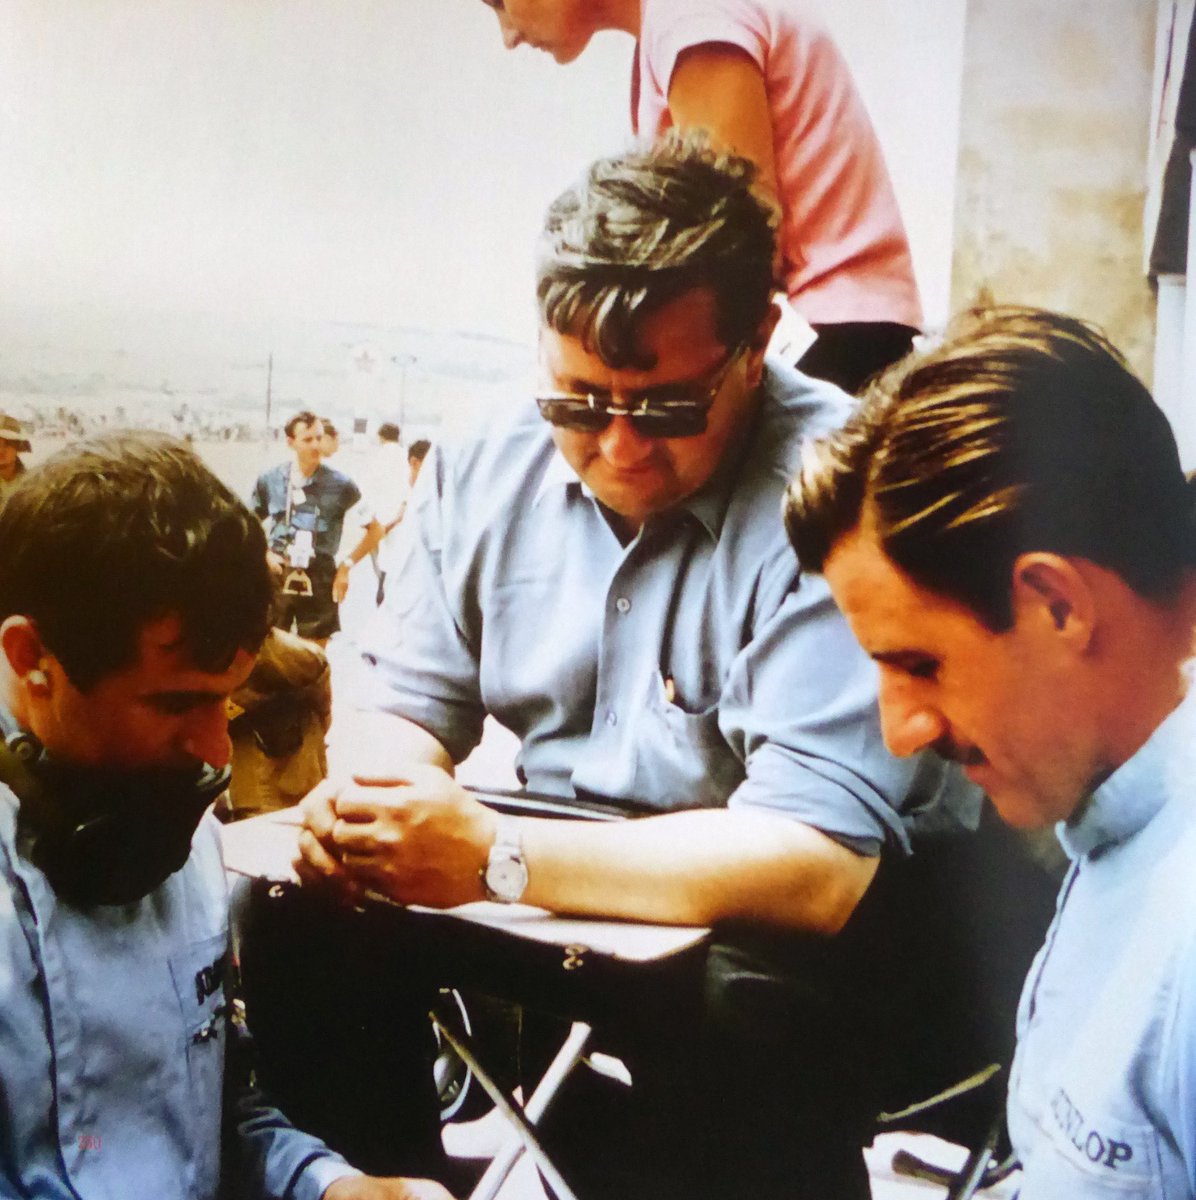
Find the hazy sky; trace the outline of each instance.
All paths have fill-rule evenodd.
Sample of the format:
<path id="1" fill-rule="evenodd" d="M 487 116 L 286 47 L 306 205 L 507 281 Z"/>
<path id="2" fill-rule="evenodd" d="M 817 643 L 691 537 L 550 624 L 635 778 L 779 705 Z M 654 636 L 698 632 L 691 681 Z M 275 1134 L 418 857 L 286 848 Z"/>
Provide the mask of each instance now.
<path id="1" fill-rule="evenodd" d="M 0 0 L 0 292 L 8 304 L 198 310 L 255 318 L 265 315 L 468 329 L 527 341 L 533 328 L 530 295 L 531 249 L 546 203 L 596 154 L 618 149 L 628 137 L 629 37 L 604 34 L 568 69 L 533 51 L 504 52 L 492 14 L 477 0 Z M 963 0 L 839 0 L 827 6 L 882 132 L 910 227 L 929 314 L 942 315 L 949 258 Z"/>

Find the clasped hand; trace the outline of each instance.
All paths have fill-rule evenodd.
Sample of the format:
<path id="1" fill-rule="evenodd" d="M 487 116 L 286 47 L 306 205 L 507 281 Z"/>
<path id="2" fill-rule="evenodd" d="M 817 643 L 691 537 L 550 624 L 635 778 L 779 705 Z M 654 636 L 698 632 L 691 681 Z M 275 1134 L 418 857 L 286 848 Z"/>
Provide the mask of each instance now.
<path id="1" fill-rule="evenodd" d="M 356 776 L 349 783 L 326 780 L 304 798 L 301 807 L 304 821 L 295 868 L 303 883 L 330 883 L 356 895 L 370 888 L 399 902 L 444 908 L 483 898 L 481 875 L 494 836 L 495 816 L 438 767 L 417 765 L 392 778 Z"/>

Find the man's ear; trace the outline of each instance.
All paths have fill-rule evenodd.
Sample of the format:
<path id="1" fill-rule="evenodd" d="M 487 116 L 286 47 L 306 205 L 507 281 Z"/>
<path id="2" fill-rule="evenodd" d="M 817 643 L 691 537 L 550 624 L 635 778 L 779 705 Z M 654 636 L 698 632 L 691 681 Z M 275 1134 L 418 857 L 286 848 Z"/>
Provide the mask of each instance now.
<path id="1" fill-rule="evenodd" d="M 1097 614 L 1096 599 L 1085 575 L 1065 556 L 1042 552 L 1020 555 L 1014 562 L 1012 576 L 1012 595 L 1015 620 L 1020 626 L 1025 620 L 1027 628 L 1037 628 L 1064 639 L 1075 649 L 1084 651 L 1094 636 Z"/>
<path id="2" fill-rule="evenodd" d="M 777 325 L 782 316 L 782 310 L 777 301 L 773 300 L 770 303 L 767 311 L 750 341 L 750 345 L 753 351 L 762 352 L 767 349 Z"/>
<path id="3" fill-rule="evenodd" d="M 769 304 L 768 310 L 747 343 L 749 352 L 748 359 L 748 379 L 750 387 L 758 386 L 763 373 L 763 360 L 776 326 L 782 315 L 779 305 L 774 301 Z"/>
<path id="4" fill-rule="evenodd" d="M 35 624 L 30 618 L 22 615 L 12 615 L 0 623 L 0 650 L 13 674 L 22 685 L 35 692 L 48 692 L 50 684 L 45 665 L 47 653 Z"/>

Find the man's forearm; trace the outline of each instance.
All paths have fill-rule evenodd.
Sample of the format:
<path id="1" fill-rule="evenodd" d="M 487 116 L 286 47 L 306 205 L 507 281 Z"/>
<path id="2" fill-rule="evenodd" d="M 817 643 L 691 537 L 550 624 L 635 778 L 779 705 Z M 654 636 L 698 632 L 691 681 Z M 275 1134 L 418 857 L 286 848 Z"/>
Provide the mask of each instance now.
<path id="1" fill-rule="evenodd" d="M 707 925 L 736 919 L 823 933 L 836 933 L 851 915 L 875 873 L 877 860 L 859 856 L 811 827 L 775 814 L 741 808 L 698 810 L 609 823 L 525 818 L 516 819 L 529 879 L 521 900 L 554 912 L 674 924 Z M 495 815 L 439 769 L 448 758 L 441 744 L 420 728 L 390 717 L 391 726 L 375 724 L 354 731 L 362 740 L 348 756 L 352 778 L 315 791 L 304 801 L 309 838 L 299 848 L 311 877 L 348 875 L 400 902 L 446 907 L 483 898 L 487 856 L 499 832 Z"/>
<path id="2" fill-rule="evenodd" d="M 524 901 L 559 912 L 608 916 L 669 923 L 706 925 L 728 920 L 745 920 L 828 933 L 837 932 L 847 920 L 873 878 L 878 860 L 859 856 L 807 825 L 771 814 L 717 808 L 607 824 L 525 819 L 520 823 L 530 880 Z"/>

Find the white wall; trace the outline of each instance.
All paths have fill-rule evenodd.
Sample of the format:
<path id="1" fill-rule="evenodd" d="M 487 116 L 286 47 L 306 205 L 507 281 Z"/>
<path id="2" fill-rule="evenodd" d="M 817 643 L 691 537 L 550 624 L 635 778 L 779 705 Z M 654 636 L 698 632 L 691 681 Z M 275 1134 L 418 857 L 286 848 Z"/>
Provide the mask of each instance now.
<path id="1" fill-rule="evenodd" d="M 949 314 L 963 51 L 967 0 L 823 0 L 822 9 L 850 64 L 880 137 L 909 234 L 928 327 L 940 326 Z"/>

